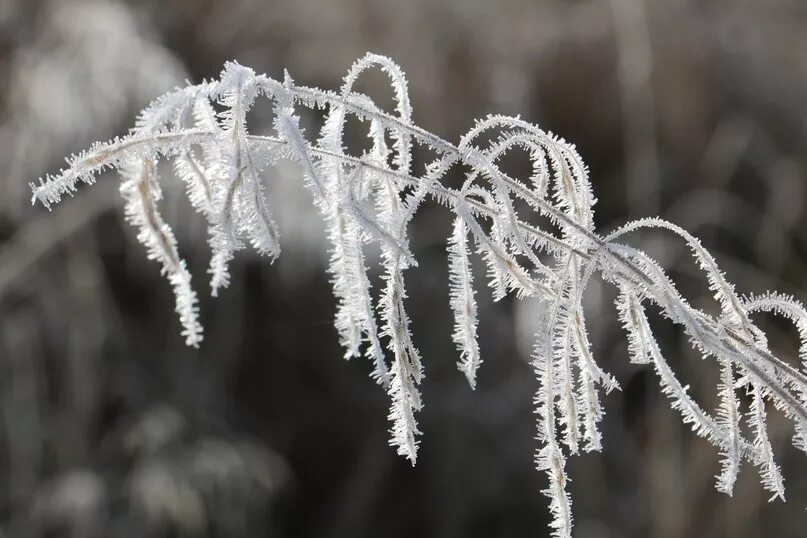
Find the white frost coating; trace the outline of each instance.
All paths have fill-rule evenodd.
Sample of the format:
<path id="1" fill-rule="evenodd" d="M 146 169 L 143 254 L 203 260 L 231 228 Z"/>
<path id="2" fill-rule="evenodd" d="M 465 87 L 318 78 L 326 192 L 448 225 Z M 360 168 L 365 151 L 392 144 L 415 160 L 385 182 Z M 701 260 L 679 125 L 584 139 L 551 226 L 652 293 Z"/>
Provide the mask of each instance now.
<path id="1" fill-rule="evenodd" d="M 618 287 L 617 313 L 628 334 L 630 361 L 653 366 L 672 405 L 695 432 L 715 445 L 723 458 L 716 488 L 730 494 L 743 460 L 760 467 L 764 488 L 784 499 L 783 479 L 774 458 L 766 423 L 766 404 L 770 402 L 796 423 L 795 446 L 807 450 L 807 310 L 795 299 L 775 293 L 741 299 L 698 239 L 671 223 L 655 218 L 631 222 L 609 236 L 598 235 L 594 223 L 594 198 L 585 165 L 573 146 L 517 117 L 490 116 L 480 121 L 455 145 L 413 124 L 406 80 L 400 68 L 386 57 L 370 54 L 353 64 L 338 93 L 296 85 L 287 72 L 281 82 L 231 62 L 226 64 L 219 81 L 187 86 L 160 98 L 143 111 L 129 135 L 96 145 L 69 160 L 68 168 L 32 186 L 35 198 L 48 207 L 110 167 L 120 170 L 127 215 L 152 258 L 159 261 L 176 294 L 177 311 L 188 345 L 198 345 L 202 337 L 191 279 L 171 231 L 156 208 L 161 196 L 155 167 L 159 158 L 172 159 L 192 204 L 208 221 L 212 254 L 210 269 L 213 294 L 229 282 L 228 264 L 237 251 L 249 245 L 272 260 L 280 253 L 279 233 L 265 196 L 261 172 L 278 159 L 289 158 L 300 164 L 304 181 L 322 215 L 331 245 L 330 273 L 337 303 L 335 325 L 347 358 L 364 354 L 373 362 L 372 375 L 390 395 L 391 444 L 414 464 L 420 435 L 416 414 L 423 407 L 418 386 L 424 375 L 420 354 L 413 342 L 405 301 L 404 271 L 417 265 L 409 245 L 408 224 L 427 197 L 454 212 L 454 227 L 448 242 L 450 303 L 455 319 L 453 337 L 460 354 L 458 365 L 474 388 L 481 359 L 477 337 L 477 309 L 471 259 L 475 251 L 485 260 L 493 296 L 536 297 L 541 303 L 532 362 L 539 384 L 535 399 L 537 422 L 536 468 L 547 473 L 553 535 L 568 538 L 572 532 L 571 499 L 567 490 L 566 455 L 600 449 L 601 392 L 618 388 L 617 382 L 598 365 L 590 347 L 582 303 L 588 281 L 596 275 Z M 642 252 L 617 242 L 626 234 L 646 227 L 670 231 L 689 246 L 722 309 L 717 317 L 690 307 L 660 266 Z M 682 329 L 698 352 L 720 363 L 719 406 L 714 416 L 695 402 L 664 359 L 645 312 L 649 303 Z M 774 312 L 794 322 L 802 340 L 799 369 L 771 354 L 763 334 L 750 319 L 754 311 Z M 353 91 L 359 75 L 375 67 L 388 75 L 397 101 L 394 115 L 380 110 L 369 97 Z M 258 98 L 271 99 L 275 112 L 274 132 L 254 135 L 247 130 L 246 113 Z M 372 148 L 361 156 L 345 153 L 344 124 L 349 115 L 366 122 Z M 364 247 L 371 241 L 379 244 L 384 275 L 379 300 L 372 300 Z M 509 176 L 499 163 L 512 149 L 525 150 L 532 162 L 532 175 L 524 180 Z M 299 108 L 325 109 L 325 122 L 316 140 L 308 139 L 300 126 Z M 426 146 L 437 155 L 421 174 L 413 172 L 412 150 L 415 145 Z M 469 171 L 460 189 L 446 187 L 441 181 L 455 163 Z M 522 215 L 526 208 L 553 223 L 551 231 L 536 227 Z M 739 426 L 746 417 L 753 440 L 746 439 Z M 751 396 L 749 409 L 742 408 L 739 389 Z M 217 115 L 213 102 L 225 108 Z"/>
<path id="2" fill-rule="evenodd" d="M 451 306 L 454 311 L 455 321 L 455 329 L 452 338 L 460 350 L 461 358 L 457 368 L 464 373 L 471 387 L 476 388 L 476 374 L 481 362 L 477 336 L 477 306 L 467 243 L 467 237 L 468 233 L 465 221 L 462 217 L 456 217 L 453 233 L 449 241 L 448 251 L 449 257 L 449 276 L 451 288 Z"/>

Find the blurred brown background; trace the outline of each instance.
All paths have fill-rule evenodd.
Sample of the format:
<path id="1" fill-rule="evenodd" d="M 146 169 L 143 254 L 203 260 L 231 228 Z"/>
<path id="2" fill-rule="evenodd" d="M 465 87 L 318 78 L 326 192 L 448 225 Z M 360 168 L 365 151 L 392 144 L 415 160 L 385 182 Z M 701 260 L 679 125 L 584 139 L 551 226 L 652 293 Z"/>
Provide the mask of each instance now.
<path id="1" fill-rule="evenodd" d="M 231 287 L 211 302 L 205 281 L 206 233 L 178 188 L 167 192 L 165 206 L 200 290 L 206 338 L 200 351 L 184 348 L 169 288 L 123 221 L 113 174 L 50 213 L 29 203 L 28 182 L 59 167 L 65 155 L 127 130 L 139 108 L 173 86 L 216 76 L 225 60 L 233 59 L 278 78 L 285 66 L 300 83 L 335 89 L 351 63 L 368 50 L 389 55 L 407 71 L 417 124 L 454 141 L 486 113 L 517 114 L 576 143 L 591 171 L 600 230 L 608 231 L 634 217 L 660 215 L 701 237 L 742 293 L 777 289 L 807 299 L 805 214 L 807 162 L 807 6 L 803 0 L 546 0 L 212 1 L 0 0 L 0 400 L 0 537 L 26 538 L 369 537 L 503 537 L 548 535 L 544 475 L 533 471 L 535 381 L 527 362 L 533 328 L 533 304 L 493 303 L 482 289 L 480 337 L 484 361 L 475 393 L 456 370 L 448 303 L 445 242 L 450 222 L 442 208 L 426 207 L 412 225 L 413 248 L 421 266 L 409 272 L 410 310 L 426 369 L 420 459 L 413 469 L 387 446 L 387 397 L 369 379 L 366 361 L 343 362 L 331 322 L 334 306 L 325 270 L 323 233 L 293 166 L 280 166 L 266 180 L 281 221 L 285 252 L 274 266 L 247 253 L 236 260 Z M 605 398 L 604 452 L 570 458 L 577 537 L 803 536 L 807 517 L 807 459 L 790 446 L 791 425 L 772 412 L 772 440 L 787 481 L 788 503 L 768 503 L 755 469 L 745 466 L 732 500 L 714 491 L 719 455 L 687 429 L 662 395 L 652 371 L 628 363 L 625 340 L 612 305 L 613 289 L 594 285 L 586 301 L 596 355 L 624 389 Z M 686 341 L 661 319 L 655 322 L 671 364 L 703 406 L 713 409 L 717 369 L 691 354 Z M 635 242 L 669 267 L 685 295 L 702 308 L 713 308 L 704 280 L 681 246 L 653 233 Z M 772 318 L 760 318 L 773 348 L 796 364 L 796 332 Z M 369 76 L 366 91 L 388 103 L 391 91 Z M 250 119 L 253 132 L 268 128 L 260 106 Z"/>

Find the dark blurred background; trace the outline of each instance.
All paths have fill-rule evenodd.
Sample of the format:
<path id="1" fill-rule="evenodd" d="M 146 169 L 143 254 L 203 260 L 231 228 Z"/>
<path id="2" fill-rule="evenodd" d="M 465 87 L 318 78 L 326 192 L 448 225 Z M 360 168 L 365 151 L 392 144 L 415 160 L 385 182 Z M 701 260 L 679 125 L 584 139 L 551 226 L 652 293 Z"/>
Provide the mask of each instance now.
<path id="1" fill-rule="evenodd" d="M 419 461 L 414 469 L 387 445 L 387 397 L 370 379 L 367 360 L 343 361 L 332 322 L 334 303 L 324 266 L 327 258 L 323 232 L 293 165 L 281 165 L 266 178 L 283 233 L 284 255 L 273 265 L 248 253 L 236 259 L 231 286 L 214 302 L 207 293 L 205 228 L 177 187 L 166 189 L 165 210 L 194 273 L 207 334 L 200 350 L 184 347 L 170 289 L 123 220 L 114 174 L 50 212 L 29 204 L 28 182 L 61 166 L 64 156 L 127 130 L 139 108 L 174 86 L 217 76 L 224 61 L 232 59 L 279 78 L 285 66 L 299 83 L 336 89 L 350 64 L 368 50 L 392 56 L 408 74 L 416 123 L 454 141 L 486 113 L 517 114 L 574 142 L 590 168 L 601 232 L 637 217 L 660 215 L 698 234 L 742 293 L 776 289 L 807 298 L 805 216 L 807 161 L 807 4 L 802 0 L 546 0 L 212 1 L 0 0 L 0 459 L 0 536 L 12 538 L 505 537 L 549 535 L 544 475 L 533 470 L 535 380 L 528 363 L 536 305 L 506 300 L 496 304 L 480 289 L 480 337 L 484 361 L 475 393 L 456 369 L 448 298 L 445 244 L 451 222 L 442 208 L 425 207 L 412 226 L 413 248 L 421 266 L 408 274 L 410 315 L 426 367 Z M 807 459 L 790 446 L 790 423 L 772 411 L 771 436 L 786 478 L 788 503 L 768 502 L 756 470 L 746 464 L 732 499 L 714 491 L 719 455 L 686 428 L 661 394 L 653 371 L 628 363 L 625 340 L 613 307 L 613 289 L 592 284 L 586 302 L 596 357 L 624 389 L 605 398 L 604 452 L 569 459 L 577 537 L 803 536 L 807 517 Z M 656 318 L 657 333 L 672 366 L 704 408 L 714 409 L 717 368 L 697 358 L 670 324 Z M 667 266 L 684 294 L 698 306 L 714 312 L 713 300 L 684 247 L 651 233 L 633 240 Z M 796 365 L 797 332 L 772 318 L 760 317 L 773 349 Z M 391 91 L 370 75 L 363 88 L 383 103 L 390 103 Z M 268 107 L 258 107 L 250 120 L 253 133 L 267 129 Z"/>

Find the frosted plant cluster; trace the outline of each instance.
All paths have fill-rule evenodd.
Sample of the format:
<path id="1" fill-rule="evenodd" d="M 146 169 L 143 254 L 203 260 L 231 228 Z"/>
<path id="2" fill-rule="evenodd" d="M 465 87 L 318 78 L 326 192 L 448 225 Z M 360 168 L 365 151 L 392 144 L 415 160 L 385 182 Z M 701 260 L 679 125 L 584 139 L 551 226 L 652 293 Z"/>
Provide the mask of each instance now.
<path id="1" fill-rule="evenodd" d="M 618 288 L 617 312 L 627 333 L 631 362 L 650 365 L 658 374 L 663 392 L 695 432 L 715 445 L 723 457 L 716 488 L 730 494 L 743 461 L 759 467 L 763 486 L 775 497 L 784 498 L 783 480 L 768 438 L 765 404 L 770 403 L 795 422 L 794 446 L 807 451 L 807 375 L 770 353 L 765 337 L 749 317 L 761 310 L 785 316 L 795 324 L 801 339 L 800 360 L 807 366 L 807 310 L 794 298 L 774 293 L 749 297 L 739 296 L 699 241 L 677 225 L 655 218 L 634 221 L 606 236 L 595 231 L 593 208 L 595 203 L 586 169 L 574 146 L 516 117 L 490 116 L 480 121 L 455 145 L 414 125 L 404 74 L 390 59 L 369 53 L 352 66 L 338 93 L 297 85 L 287 73 L 281 82 L 232 62 L 226 64 L 219 80 L 189 86 L 160 97 L 141 113 L 134 129 L 124 137 L 96 145 L 69 160 L 68 168 L 32 186 L 35 199 L 49 207 L 109 167 L 120 171 L 127 216 L 152 259 L 159 262 L 176 295 L 176 308 L 188 346 L 199 346 L 203 334 L 190 274 L 171 230 L 158 211 L 161 196 L 158 160 L 170 160 L 186 185 L 190 202 L 207 220 L 212 254 L 208 271 L 213 295 L 229 283 L 228 266 L 236 252 L 249 246 L 272 260 L 280 254 L 280 234 L 265 194 L 262 172 L 282 158 L 298 162 L 305 184 L 326 225 L 331 248 L 330 272 L 337 302 L 335 324 L 346 358 L 364 355 L 372 362 L 372 376 L 390 395 L 391 446 L 415 464 L 420 432 L 416 416 L 423 406 L 418 388 L 424 368 L 409 328 L 404 272 L 415 266 L 406 227 L 424 201 L 434 201 L 451 210 L 455 221 L 447 245 L 450 276 L 450 304 L 456 318 L 453 336 L 459 351 L 458 367 L 473 388 L 482 359 L 477 341 L 477 304 L 471 256 L 482 256 L 494 298 L 533 297 L 541 302 L 532 362 L 539 386 L 535 398 L 537 429 L 536 467 L 546 472 L 554 536 L 572 536 L 572 511 L 565 467 L 567 455 L 600 450 L 601 394 L 619 387 L 617 381 L 599 366 L 589 344 L 582 301 L 588 281 L 596 276 Z M 682 329 L 695 349 L 721 366 L 720 405 L 714 413 L 697 405 L 673 373 L 657 344 L 646 311 L 651 304 Z M 716 316 L 690 306 L 658 263 L 622 240 L 635 231 L 649 228 L 665 229 L 687 244 L 721 306 Z M 376 67 L 388 75 L 395 95 L 395 113 L 386 112 L 354 88 L 359 75 Z M 343 138 L 347 117 L 354 116 L 369 126 L 370 149 L 357 156 L 347 152 Z M 269 134 L 250 133 L 245 120 L 256 100 L 266 98 L 274 106 L 274 128 Z M 366 252 L 371 242 L 380 246 L 383 281 L 379 298 L 371 294 Z M 533 170 L 529 178 L 514 178 L 501 166 L 503 157 L 514 150 L 529 154 Z M 326 117 L 316 140 L 307 137 L 301 126 L 301 109 L 323 110 Z M 416 144 L 430 149 L 437 157 L 417 173 L 411 157 Z M 444 180 L 451 168 L 466 172 L 461 187 L 449 187 Z"/>

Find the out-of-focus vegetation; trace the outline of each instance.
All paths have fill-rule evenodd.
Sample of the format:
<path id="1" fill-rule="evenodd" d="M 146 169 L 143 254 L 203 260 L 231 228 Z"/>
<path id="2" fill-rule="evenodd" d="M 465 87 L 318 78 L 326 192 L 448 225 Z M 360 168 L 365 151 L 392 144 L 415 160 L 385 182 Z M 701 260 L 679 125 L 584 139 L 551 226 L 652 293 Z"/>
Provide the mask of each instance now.
<path id="1" fill-rule="evenodd" d="M 332 320 L 334 304 L 324 272 L 321 228 L 295 175 L 280 169 L 269 185 L 287 250 L 274 266 L 249 256 L 234 262 L 232 286 L 214 303 L 201 294 L 207 337 L 200 351 L 184 348 L 169 290 L 122 220 L 114 176 L 48 215 L 29 205 L 28 181 L 59 167 L 64 155 L 127 129 L 136 110 L 174 85 L 215 75 L 228 58 L 276 76 L 287 66 L 301 83 L 333 88 L 352 61 L 368 50 L 390 55 L 407 71 L 417 124 L 453 140 L 485 113 L 517 114 L 573 141 L 591 168 L 600 229 L 614 228 L 630 217 L 660 215 L 698 234 L 742 292 L 773 288 L 805 298 L 807 170 L 807 5 L 798 0 L 776 0 L 766 3 L 727 0 L 485 1 L 174 1 L 6 0 L 0 7 L 0 366 L 0 532 L 11 537 L 501 536 L 540 535 L 545 532 L 544 476 L 532 471 L 534 379 L 527 363 L 534 315 L 529 304 L 494 303 L 480 293 L 480 340 L 486 364 L 472 393 L 455 367 L 443 239 L 451 226 L 443 212 L 426 210 L 413 224 L 412 246 L 422 268 L 409 278 L 411 315 L 426 367 L 420 460 L 414 470 L 387 446 L 384 392 L 366 380 L 366 363 L 341 361 Z M 578 536 L 791 536 L 802 531 L 807 493 L 803 459 L 789 445 L 789 422 L 772 412 L 772 437 L 787 481 L 788 503 L 769 503 L 751 467 L 745 467 L 732 499 L 713 491 L 719 455 L 684 428 L 657 389 L 651 371 L 627 363 L 626 344 L 611 306 L 614 290 L 604 287 L 590 292 L 589 317 L 595 349 L 624 389 L 605 399 L 604 452 L 570 460 Z M 716 365 L 694 360 L 686 342 L 672 330 L 659 332 L 672 366 L 705 408 L 715 406 Z M 707 310 L 713 301 L 682 247 L 651 234 L 640 245 L 669 267 L 687 298 Z M 195 273 L 202 276 L 207 261 L 203 223 L 192 216 L 179 188 L 166 194 L 171 219 Z M 772 319 L 761 319 L 773 348 L 796 359 L 796 336 Z M 391 99 L 381 81 L 368 77 L 364 88 L 381 102 Z M 252 125 L 269 120 L 269 110 L 256 109 Z"/>

